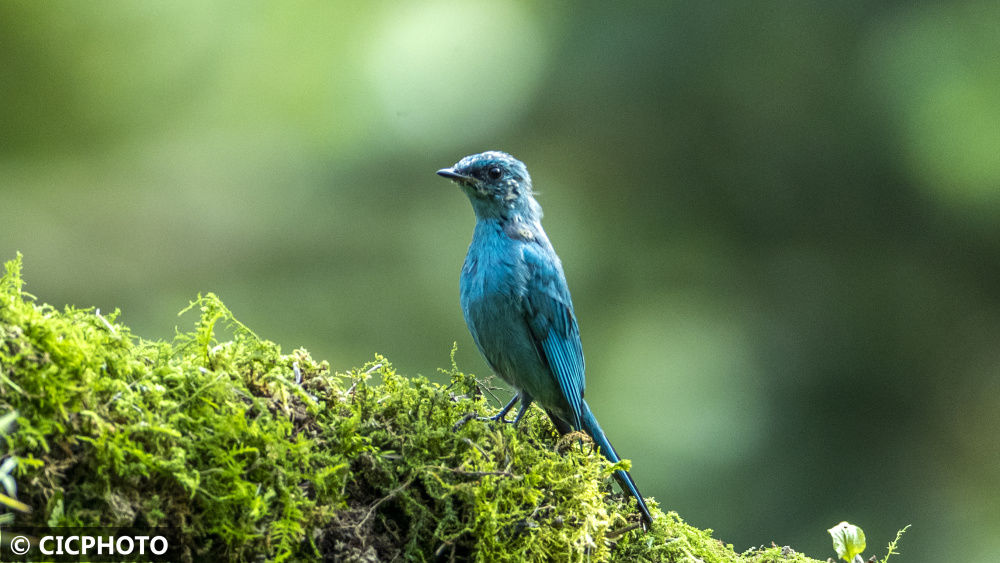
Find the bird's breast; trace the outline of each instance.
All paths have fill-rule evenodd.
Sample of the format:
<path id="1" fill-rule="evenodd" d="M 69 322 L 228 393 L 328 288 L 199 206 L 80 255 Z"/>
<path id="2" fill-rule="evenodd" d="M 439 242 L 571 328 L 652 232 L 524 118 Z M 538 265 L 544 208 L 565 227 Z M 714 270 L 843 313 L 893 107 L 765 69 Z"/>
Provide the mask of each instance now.
<path id="1" fill-rule="evenodd" d="M 469 249 L 462 271 L 460 283 L 461 297 L 464 305 L 486 298 L 493 300 L 511 300 L 511 305 L 523 296 L 527 283 L 527 271 L 521 250 L 502 234 L 490 241 L 474 240 Z"/>

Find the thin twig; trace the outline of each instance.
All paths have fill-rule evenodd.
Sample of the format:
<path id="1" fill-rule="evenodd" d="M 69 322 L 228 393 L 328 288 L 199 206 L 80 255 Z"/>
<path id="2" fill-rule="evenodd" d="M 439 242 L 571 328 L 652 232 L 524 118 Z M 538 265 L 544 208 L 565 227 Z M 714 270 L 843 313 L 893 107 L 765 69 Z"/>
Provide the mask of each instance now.
<path id="1" fill-rule="evenodd" d="M 363 519 L 354 527 L 356 532 L 360 534 L 360 529 L 373 515 L 376 509 L 383 503 L 393 498 L 406 488 L 413 482 L 412 476 L 410 479 L 393 490 L 386 496 L 378 500 L 371 506 Z"/>
<path id="2" fill-rule="evenodd" d="M 474 379 L 477 385 L 481 390 L 489 394 L 501 407 L 504 403 L 492 392 L 493 387 L 488 386 L 486 380 L 481 381 L 477 378 Z"/>
<path id="3" fill-rule="evenodd" d="M 99 308 L 95 309 L 95 314 L 108 329 L 114 337 L 118 338 L 118 334 L 115 328 L 109 322 L 106 318 L 102 316 Z"/>
<path id="4" fill-rule="evenodd" d="M 490 457 L 488 453 L 482 448 L 477 444 L 467 437 L 463 437 L 462 440 L 479 451 L 484 457 L 488 459 Z"/>
<path id="5" fill-rule="evenodd" d="M 480 478 L 487 476 L 514 477 L 518 476 L 514 474 L 506 471 L 470 471 L 442 466 L 433 466 L 439 469 L 445 470 L 458 475 Z"/>
<path id="6" fill-rule="evenodd" d="M 643 526 L 642 522 L 631 524 L 623 528 L 609 533 L 604 536 L 608 540 L 613 540 L 622 535 L 630 531 L 634 530 Z"/>

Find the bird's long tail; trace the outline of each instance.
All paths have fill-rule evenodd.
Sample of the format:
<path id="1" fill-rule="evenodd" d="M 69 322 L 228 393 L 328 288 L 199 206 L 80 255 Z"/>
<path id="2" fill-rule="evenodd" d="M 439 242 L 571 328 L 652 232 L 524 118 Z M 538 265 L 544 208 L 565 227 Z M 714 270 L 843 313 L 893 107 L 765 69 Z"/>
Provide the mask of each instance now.
<path id="1" fill-rule="evenodd" d="M 583 400 L 581 421 L 583 429 L 593 440 L 605 457 L 614 464 L 620 461 L 620 457 L 610 443 L 587 404 Z M 637 488 L 630 474 L 626 471 L 619 470 L 615 472 L 615 476 L 623 489 L 628 491 L 636 500 L 646 526 L 651 525 L 652 517 L 643 497 Z"/>

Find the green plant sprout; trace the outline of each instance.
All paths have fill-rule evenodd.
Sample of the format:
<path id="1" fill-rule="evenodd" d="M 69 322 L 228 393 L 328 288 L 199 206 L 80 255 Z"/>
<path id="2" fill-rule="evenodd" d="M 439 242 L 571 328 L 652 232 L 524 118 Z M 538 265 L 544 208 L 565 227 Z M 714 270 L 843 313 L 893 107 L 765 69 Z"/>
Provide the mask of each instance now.
<path id="1" fill-rule="evenodd" d="M 833 540 L 833 546 L 839 557 L 849 563 L 865 563 L 861 555 L 866 546 L 865 534 L 861 528 L 844 521 L 828 530 Z M 891 556 L 899 553 L 897 549 L 899 540 L 910 526 L 908 525 L 897 532 L 895 539 L 888 543 L 886 556 L 878 563 L 887 563 Z M 874 556 L 870 560 L 875 561 Z"/>
<path id="2" fill-rule="evenodd" d="M 890 541 L 887 547 L 887 553 L 885 557 L 879 563 L 887 563 L 891 556 L 895 554 L 899 554 L 898 550 L 897 552 L 898 543 L 902 536 L 908 529 L 911 525 L 908 524 L 898 531 L 894 540 Z"/>

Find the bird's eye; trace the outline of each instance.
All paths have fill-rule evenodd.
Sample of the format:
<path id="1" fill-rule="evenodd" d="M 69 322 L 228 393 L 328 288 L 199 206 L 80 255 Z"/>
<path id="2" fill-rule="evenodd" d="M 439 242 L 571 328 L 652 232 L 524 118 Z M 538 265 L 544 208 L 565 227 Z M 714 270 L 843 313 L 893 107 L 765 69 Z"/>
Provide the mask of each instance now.
<path id="1" fill-rule="evenodd" d="M 493 180 L 497 180 L 501 178 L 503 174 L 502 169 L 498 166 L 493 166 L 487 169 L 487 174 L 489 178 Z"/>

